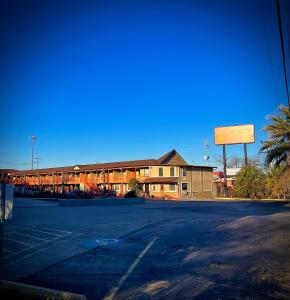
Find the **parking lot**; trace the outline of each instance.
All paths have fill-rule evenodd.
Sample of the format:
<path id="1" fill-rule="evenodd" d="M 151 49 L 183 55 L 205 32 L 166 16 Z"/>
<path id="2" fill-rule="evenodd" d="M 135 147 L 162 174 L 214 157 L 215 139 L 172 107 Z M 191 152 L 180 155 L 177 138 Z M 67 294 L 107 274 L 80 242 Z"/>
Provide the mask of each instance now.
<path id="1" fill-rule="evenodd" d="M 12 220 L 6 222 L 3 254 L 4 266 L 4 278 L 38 286 L 84 294 L 89 299 L 285 299 L 290 299 L 290 204 L 286 202 L 237 201 L 233 202 L 199 201 L 176 202 L 166 201 L 152 201 L 142 204 L 119 206 L 61 207 L 56 202 L 28 199 L 16 199 Z"/>

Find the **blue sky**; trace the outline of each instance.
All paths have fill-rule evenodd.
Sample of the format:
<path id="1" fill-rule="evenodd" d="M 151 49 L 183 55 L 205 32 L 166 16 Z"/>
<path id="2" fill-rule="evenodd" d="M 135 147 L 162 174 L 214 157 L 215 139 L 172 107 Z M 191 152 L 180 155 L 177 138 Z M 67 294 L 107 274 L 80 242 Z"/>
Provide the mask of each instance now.
<path id="1" fill-rule="evenodd" d="M 23 163 L 30 163 L 31 147 L 28 136 L 32 134 L 38 137 L 35 146 L 36 156 L 40 157 L 40 167 L 149 158 L 156 158 L 175 147 L 189 163 L 204 164 L 203 158 L 204 152 L 203 141 L 207 140 L 210 145 L 211 164 L 216 164 L 212 159 L 222 152 L 221 148 L 213 145 L 213 131 L 216 126 L 254 123 L 256 130 L 256 143 L 248 147 L 249 155 L 257 155 L 261 141 L 267 137 L 261 129 L 267 122 L 265 116 L 274 113 L 280 103 L 287 103 L 283 78 L 282 63 L 274 1 L 157 1 L 8 1 L 4 4 L 1 17 L 3 24 L 1 55 L 1 133 L 0 167 L 24 168 Z M 285 30 L 290 23 L 289 2 L 281 0 L 285 42 L 289 51 L 289 32 Z M 242 145 L 228 146 L 228 155 L 242 154 Z"/>

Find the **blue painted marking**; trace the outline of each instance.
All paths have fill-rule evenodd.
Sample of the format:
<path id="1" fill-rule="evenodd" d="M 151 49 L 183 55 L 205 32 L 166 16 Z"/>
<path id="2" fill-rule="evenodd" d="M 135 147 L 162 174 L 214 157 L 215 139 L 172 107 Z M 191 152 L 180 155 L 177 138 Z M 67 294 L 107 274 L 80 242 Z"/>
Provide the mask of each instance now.
<path id="1" fill-rule="evenodd" d="M 95 240 L 90 240 L 88 241 L 84 244 L 83 245 L 87 247 L 109 247 L 116 246 L 121 244 L 121 240 L 117 239 L 97 239 Z"/>

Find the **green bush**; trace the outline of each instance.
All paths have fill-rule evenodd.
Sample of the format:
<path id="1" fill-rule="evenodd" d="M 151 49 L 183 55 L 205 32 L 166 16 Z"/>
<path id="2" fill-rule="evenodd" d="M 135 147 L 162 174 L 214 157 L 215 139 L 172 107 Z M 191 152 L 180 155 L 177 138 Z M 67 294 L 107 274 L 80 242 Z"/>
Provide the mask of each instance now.
<path id="1" fill-rule="evenodd" d="M 255 166 L 246 166 L 248 167 L 243 167 L 237 175 L 236 181 L 234 187 L 234 193 L 239 196 L 242 197 L 255 198 L 253 197 L 260 198 L 266 195 L 266 177 L 263 171 L 259 168 Z"/>
<path id="2" fill-rule="evenodd" d="M 142 191 L 143 187 L 142 183 L 140 182 L 136 179 L 131 179 L 128 184 L 130 189 L 135 191 L 137 193 L 140 191 Z"/>

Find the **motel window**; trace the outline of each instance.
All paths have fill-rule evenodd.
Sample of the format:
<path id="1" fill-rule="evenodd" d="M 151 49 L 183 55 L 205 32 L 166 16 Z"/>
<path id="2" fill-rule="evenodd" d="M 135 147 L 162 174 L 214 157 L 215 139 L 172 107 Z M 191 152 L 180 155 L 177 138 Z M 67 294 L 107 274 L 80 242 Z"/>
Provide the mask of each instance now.
<path id="1" fill-rule="evenodd" d="M 120 185 L 118 184 L 115 185 L 115 189 L 118 193 L 120 190 Z"/>
<path id="2" fill-rule="evenodd" d="M 182 176 L 185 177 L 186 175 L 186 169 L 184 168 L 182 168 Z"/>
<path id="3" fill-rule="evenodd" d="M 188 183 L 182 183 L 182 191 L 188 191 Z"/>
<path id="4" fill-rule="evenodd" d="M 175 176 L 175 167 L 170 167 L 170 176 Z"/>
<path id="5" fill-rule="evenodd" d="M 169 184 L 169 191 L 174 192 L 176 191 L 176 185 L 174 184 Z"/>
<path id="6" fill-rule="evenodd" d="M 156 190 L 156 186 L 154 185 L 152 185 L 152 191 L 155 191 Z"/>
<path id="7" fill-rule="evenodd" d="M 149 168 L 147 169 L 145 169 L 145 176 L 149 176 L 150 175 L 150 171 Z"/>
<path id="8" fill-rule="evenodd" d="M 161 166 L 159 169 L 159 176 L 161 176 L 162 178 L 163 174 L 163 168 Z"/>

